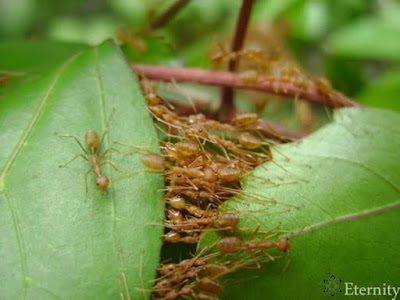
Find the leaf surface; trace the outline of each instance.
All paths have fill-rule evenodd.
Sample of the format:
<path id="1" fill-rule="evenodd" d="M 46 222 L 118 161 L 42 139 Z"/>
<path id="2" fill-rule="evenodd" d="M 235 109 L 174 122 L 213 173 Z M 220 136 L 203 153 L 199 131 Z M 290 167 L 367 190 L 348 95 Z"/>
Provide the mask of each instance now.
<path id="1" fill-rule="evenodd" d="M 394 112 L 376 109 L 344 109 L 336 112 L 333 122 L 301 141 L 276 147 L 273 151 L 273 162 L 268 162 L 258 168 L 244 180 L 244 191 L 242 195 L 223 204 L 221 210 L 239 213 L 241 217 L 240 228 L 251 228 L 242 235 L 246 239 L 259 224 L 261 231 L 273 229 L 277 236 L 291 236 L 291 248 L 287 255 L 273 263 L 265 264 L 260 272 L 248 271 L 235 276 L 243 284 L 227 284 L 223 299 L 260 299 L 267 295 L 272 299 L 323 299 L 324 281 L 333 275 L 342 280 L 342 295 L 344 291 L 344 282 L 352 282 L 360 286 L 381 286 L 385 283 L 395 285 L 400 275 L 400 268 L 398 264 L 400 249 L 400 240 L 395 228 L 399 228 L 400 206 L 400 162 L 398 158 L 398 150 L 400 146 L 400 115 Z M 218 238 L 216 233 L 207 233 L 202 240 L 202 246 L 211 245 Z M 248 282 L 244 278 L 251 278 L 251 289 L 244 288 Z M 262 238 L 262 234 L 258 234 L 257 240 Z"/>
<path id="2" fill-rule="evenodd" d="M 139 146 L 158 148 L 157 136 L 135 76 L 114 45 L 108 42 L 71 57 L 55 70 L 38 79 L 27 84 L 0 99 L 0 233 L 0 270 L 8 270 L 0 275 L 0 294 L 12 299 L 108 299 L 112 298 L 137 299 L 142 298 L 143 289 L 150 289 L 159 260 L 162 226 L 150 226 L 149 223 L 161 223 L 163 219 L 162 195 L 159 191 L 163 185 L 162 176 L 137 173 L 144 171 L 138 153 L 126 155 L 113 152 L 106 155 L 102 162 L 110 161 L 123 172 L 136 175 L 129 177 L 115 170 L 109 165 L 104 165 L 102 170 L 110 179 L 110 185 L 105 195 L 97 190 L 93 172 L 88 175 L 89 193 L 85 194 L 85 173 L 92 168 L 91 163 L 79 159 L 64 168 L 58 168 L 77 154 L 84 153 L 73 139 L 61 138 L 53 133 L 75 135 L 83 144 L 85 132 L 93 128 L 101 134 L 105 132 L 111 113 L 115 108 L 102 148 L 105 149 L 117 141 Z"/>
<path id="3" fill-rule="evenodd" d="M 52 41 L 2 41 L 0 44 L 0 73 L 10 73 L 23 74 L 29 72 L 35 72 L 44 70 L 55 66 L 66 60 L 69 57 L 74 54 L 87 48 L 87 47 L 81 44 L 73 43 L 68 43 Z"/>

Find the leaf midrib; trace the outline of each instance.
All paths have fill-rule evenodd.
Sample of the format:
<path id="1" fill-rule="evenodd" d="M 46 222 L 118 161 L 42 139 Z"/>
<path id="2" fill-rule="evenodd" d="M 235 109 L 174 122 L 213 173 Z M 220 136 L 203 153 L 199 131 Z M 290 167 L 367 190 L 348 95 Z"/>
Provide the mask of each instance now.
<path id="1" fill-rule="evenodd" d="M 116 214 L 116 210 L 115 191 L 113 182 L 112 180 L 110 187 L 110 196 L 112 203 L 112 209 L 111 213 L 112 223 L 113 243 L 114 249 L 117 254 L 117 261 L 119 262 L 120 272 L 123 273 L 123 277 L 126 296 L 127 296 L 127 300 L 130 300 L 130 294 L 128 285 L 126 281 L 126 275 L 123 270 L 125 270 L 124 261 L 120 250 L 121 248 L 116 237 L 117 228 L 116 227 L 117 218 Z M 98 52 L 97 48 L 93 48 L 94 52 L 96 76 L 98 87 L 99 95 L 100 93 L 99 102 L 103 132 L 109 128 L 106 128 L 107 123 L 107 119 L 105 111 L 104 87 L 102 81 L 100 67 L 98 59 Z M 105 135 L 104 141 L 107 149 L 109 147 L 110 143 L 108 134 Z M 123 296 L 124 292 L 120 290 L 120 291 Z M 117 287 L 120 289 L 120 287 L 117 283 Z"/>
<path id="2" fill-rule="evenodd" d="M 346 222 L 373 216 L 382 213 L 398 208 L 400 208 L 400 201 L 385 206 L 379 207 L 369 210 L 358 213 L 345 215 L 326 222 L 322 222 L 314 225 L 308 226 L 300 230 L 296 231 L 289 236 L 295 237 L 321 229 L 328 226 Z"/>

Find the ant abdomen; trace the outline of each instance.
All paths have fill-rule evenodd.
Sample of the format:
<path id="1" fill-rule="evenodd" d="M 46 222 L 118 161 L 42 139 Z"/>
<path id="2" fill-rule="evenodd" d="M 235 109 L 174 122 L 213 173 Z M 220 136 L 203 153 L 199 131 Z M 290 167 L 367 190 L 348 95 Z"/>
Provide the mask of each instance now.
<path id="1" fill-rule="evenodd" d="M 99 139 L 99 135 L 98 135 L 97 131 L 93 130 L 90 130 L 86 133 L 85 138 L 85 142 L 88 147 L 88 148 L 92 149 L 96 149 L 98 146 Z"/>
<path id="2" fill-rule="evenodd" d="M 179 196 L 175 196 L 172 198 L 167 200 L 167 203 L 172 207 L 178 210 L 183 210 L 185 208 L 186 204 L 184 198 L 183 198 Z"/>
<path id="3" fill-rule="evenodd" d="M 283 238 L 282 238 L 278 240 L 278 244 L 277 248 L 279 251 L 286 252 L 290 247 L 290 243 L 289 238 L 285 237 Z"/>
<path id="4" fill-rule="evenodd" d="M 241 169 L 230 165 L 227 165 L 218 171 L 218 176 L 222 181 L 229 182 L 235 181 L 239 180 L 242 174 L 242 173 Z"/>
<path id="5" fill-rule="evenodd" d="M 242 133 L 238 138 L 239 143 L 244 147 L 250 149 L 255 149 L 261 146 L 261 141 L 252 135 L 248 133 Z"/>
<path id="6" fill-rule="evenodd" d="M 185 142 L 183 141 L 175 144 L 175 146 L 179 154 L 180 154 L 183 156 L 190 156 L 198 154 L 202 151 L 201 150 L 197 144 L 189 142 Z"/>
<path id="7" fill-rule="evenodd" d="M 196 298 L 199 300 L 219 300 L 219 297 L 216 295 L 211 293 L 201 292 L 196 294 Z"/>
<path id="8" fill-rule="evenodd" d="M 219 216 L 217 220 L 215 222 L 215 226 L 220 228 L 229 227 L 233 228 L 237 226 L 237 225 L 240 221 L 240 219 L 238 215 L 231 213 L 226 213 L 228 214 L 223 214 Z"/>
<path id="9" fill-rule="evenodd" d="M 165 160 L 163 156 L 151 153 L 144 155 L 141 157 L 141 161 L 147 168 L 155 170 L 159 170 L 164 168 L 165 166 Z"/>
<path id="10" fill-rule="evenodd" d="M 226 266 L 220 264 L 210 263 L 206 265 L 203 268 L 204 273 L 208 276 L 214 277 L 227 273 L 228 269 Z"/>
<path id="11" fill-rule="evenodd" d="M 186 208 L 187 212 L 191 215 L 199 218 L 203 216 L 204 212 L 202 209 L 197 206 L 193 205 L 187 205 Z"/>
<path id="12" fill-rule="evenodd" d="M 224 286 L 217 282 L 207 277 L 206 277 L 199 279 L 199 285 L 202 290 L 212 293 L 217 293 L 223 290 L 224 288 Z"/>
<path id="13" fill-rule="evenodd" d="M 250 125 L 255 124 L 258 120 L 258 115 L 254 113 L 247 113 L 239 115 L 232 119 L 231 123 L 234 125 L 241 127 Z"/>
<path id="14" fill-rule="evenodd" d="M 242 249 L 243 249 L 243 244 L 239 237 L 233 236 L 229 236 L 231 237 L 225 237 L 219 240 L 216 244 L 217 247 L 219 248 L 220 252 L 225 254 L 230 253 L 234 253 Z"/>

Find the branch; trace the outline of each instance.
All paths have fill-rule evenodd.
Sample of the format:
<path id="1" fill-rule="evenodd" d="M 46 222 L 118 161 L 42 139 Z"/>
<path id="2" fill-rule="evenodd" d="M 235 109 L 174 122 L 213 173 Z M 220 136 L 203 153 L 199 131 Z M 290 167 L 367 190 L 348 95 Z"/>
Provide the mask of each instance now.
<path id="1" fill-rule="evenodd" d="M 154 20 L 151 23 L 147 29 L 147 31 L 151 31 L 159 28 L 163 26 L 170 21 L 176 13 L 190 1 L 188 0 L 177 0 L 176 2 L 163 13 L 160 15 Z"/>
<path id="2" fill-rule="evenodd" d="M 266 92 L 275 95 L 302 99 L 314 103 L 331 107 L 360 107 L 361 104 L 337 92 L 333 92 L 328 95 L 325 94 L 318 85 L 313 83 L 306 86 L 300 86 L 293 82 L 284 82 L 277 79 L 271 80 L 260 77 L 253 83 L 247 83 L 241 80 L 238 74 L 230 72 L 205 70 L 194 68 L 184 68 L 144 65 L 138 64 L 133 64 L 132 67 L 138 73 L 149 79 L 167 81 L 173 80 L 179 82 L 193 82 L 208 85 L 254 90 Z"/>
<path id="3" fill-rule="evenodd" d="M 231 49 L 232 52 L 239 52 L 242 48 L 250 17 L 253 4 L 253 0 L 243 0 L 238 21 L 236 26 L 236 30 L 234 38 Z M 219 110 L 221 117 L 225 118 L 225 122 L 229 120 L 233 117 L 234 113 L 233 96 L 233 92 L 232 87 L 229 86 L 222 89 L 222 99 Z M 228 71 L 235 71 L 237 63 L 237 60 L 230 59 L 228 63 Z"/>

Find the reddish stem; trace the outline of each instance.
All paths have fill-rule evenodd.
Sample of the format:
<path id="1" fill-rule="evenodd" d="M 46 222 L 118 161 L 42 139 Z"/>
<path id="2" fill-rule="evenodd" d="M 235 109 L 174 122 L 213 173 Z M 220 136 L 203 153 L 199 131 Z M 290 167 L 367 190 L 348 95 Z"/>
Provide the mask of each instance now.
<path id="1" fill-rule="evenodd" d="M 236 26 L 236 30 L 231 49 L 232 52 L 239 52 L 242 48 L 249 21 L 253 4 L 253 0 L 243 0 L 238 21 Z M 233 100 L 234 92 L 231 86 L 223 87 L 221 95 L 222 101 L 219 110 L 220 115 L 220 119 L 224 121 L 228 121 L 235 115 L 235 110 Z M 236 71 L 237 60 L 230 59 L 228 63 L 228 71 Z"/>
<path id="2" fill-rule="evenodd" d="M 159 28 L 163 26 L 170 21 L 176 13 L 190 1 L 188 0 L 177 0 L 176 2 L 163 13 L 160 15 L 154 20 L 153 20 L 148 28 L 148 32 Z"/>
<path id="3" fill-rule="evenodd" d="M 315 84 L 310 84 L 304 87 L 300 87 L 292 82 L 283 82 L 278 79 L 270 80 L 264 78 L 260 78 L 254 83 L 249 83 L 243 82 L 237 74 L 231 72 L 206 70 L 194 68 L 182 68 L 133 64 L 132 67 L 138 73 L 149 79 L 168 81 L 173 80 L 179 82 L 194 82 L 209 85 L 262 91 L 277 95 L 301 99 L 330 107 L 360 107 L 361 104 L 335 91 L 328 97 L 322 93 L 319 87 Z"/>

